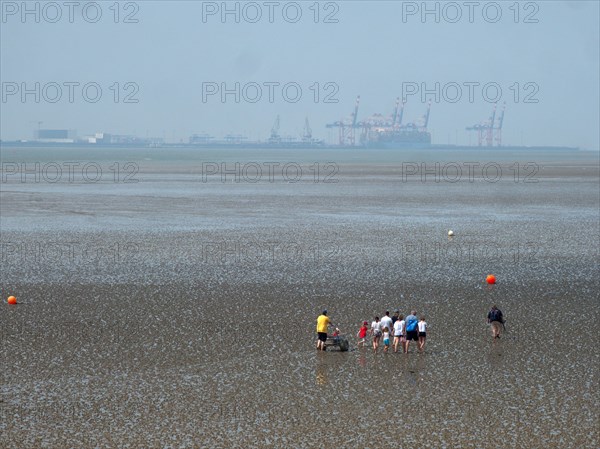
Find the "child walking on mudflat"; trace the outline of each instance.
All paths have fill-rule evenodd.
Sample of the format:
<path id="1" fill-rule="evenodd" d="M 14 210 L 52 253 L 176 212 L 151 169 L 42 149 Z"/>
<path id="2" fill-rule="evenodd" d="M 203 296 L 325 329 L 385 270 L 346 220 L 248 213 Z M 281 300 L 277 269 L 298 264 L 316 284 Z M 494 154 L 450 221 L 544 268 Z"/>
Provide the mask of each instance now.
<path id="1" fill-rule="evenodd" d="M 381 328 L 381 324 L 380 320 L 378 316 L 377 315 L 371 325 L 371 331 L 373 346 L 374 351 L 377 352 L 382 333 Z"/>
<path id="2" fill-rule="evenodd" d="M 368 326 L 368 321 L 363 321 L 362 325 L 359 330 L 357 334 L 357 336 L 359 340 L 357 345 L 360 347 L 364 347 L 364 346 L 366 342 L 366 337 L 368 329 L 367 324 Z"/>
<path id="3" fill-rule="evenodd" d="M 419 331 L 418 340 L 418 348 L 420 352 L 423 352 L 425 345 L 426 341 L 426 337 L 428 325 L 425 320 L 425 316 L 421 316 L 418 325 L 418 333 Z"/>
<path id="4" fill-rule="evenodd" d="M 388 352 L 390 345 L 390 332 L 388 327 L 386 325 L 383 330 L 383 337 L 384 349 L 384 353 Z"/>

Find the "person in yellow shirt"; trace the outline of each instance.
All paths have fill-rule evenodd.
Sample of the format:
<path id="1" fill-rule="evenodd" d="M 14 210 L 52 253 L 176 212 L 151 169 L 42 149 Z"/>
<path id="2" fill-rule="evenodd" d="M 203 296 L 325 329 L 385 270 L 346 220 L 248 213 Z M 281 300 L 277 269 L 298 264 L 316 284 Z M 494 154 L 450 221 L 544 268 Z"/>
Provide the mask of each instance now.
<path id="1" fill-rule="evenodd" d="M 317 334 L 318 332 L 317 349 L 325 351 L 325 343 L 327 339 L 327 334 L 328 326 L 333 326 L 330 319 L 327 315 L 327 310 L 324 310 L 321 315 L 317 319 Z"/>

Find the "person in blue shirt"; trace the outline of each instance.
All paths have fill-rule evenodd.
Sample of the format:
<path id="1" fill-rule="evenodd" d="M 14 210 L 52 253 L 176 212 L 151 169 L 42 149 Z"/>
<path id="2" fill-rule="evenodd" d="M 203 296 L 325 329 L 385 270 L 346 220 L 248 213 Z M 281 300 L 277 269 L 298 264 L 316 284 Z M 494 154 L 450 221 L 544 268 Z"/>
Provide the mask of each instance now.
<path id="1" fill-rule="evenodd" d="M 404 345 L 404 353 L 408 353 L 410 341 L 414 341 L 418 343 L 418 334 L 419 336 L 418 327 L 418 319 L 416 315 L 418 313 L 413 309 L 410 314 L 406 317 L 405 322 L 405 336 L 406 334 Z"/>

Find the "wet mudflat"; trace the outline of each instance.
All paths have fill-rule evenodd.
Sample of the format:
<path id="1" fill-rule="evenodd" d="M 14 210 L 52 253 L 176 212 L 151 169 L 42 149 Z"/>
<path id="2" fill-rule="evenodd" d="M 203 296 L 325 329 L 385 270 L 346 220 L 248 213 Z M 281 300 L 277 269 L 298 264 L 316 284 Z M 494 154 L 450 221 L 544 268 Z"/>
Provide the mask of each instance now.
<path id="1" fill-rule="evenodd" d="M 0 307 L 1 360 L 0 442 L 2 447 L 322 447 L 323 439 L 340 447 L 598 447 L 599 357 L 597 348 L 599 203 L 597 159 L 594 155 L 503 155 L 502 167 L 534 161 L 541 167 L 535 183 L 514 182 L 513 172 L 494 183 L 480 177 L 452 183 L 402 177 L 402 162 L 426 160 L 433 165 L 436 157 L 391 152 L 261 155 L 176 154 L 171 160 L 159 159 L 151 149 L 125 155 L 100 153 L 94 156 L 102 167 L 117 159 L 139 163 L 138 183 L 24 182 L 17 179 L 2 184 L 1 203 L 2 246 L 1 295 L 17 294 L 20 305 Z M 361 322 L 398 307 L 405 314 L 413 308 L 425 315 L 430 326 L 425 354 L 374 354 L 371 348 L 356 349 L 354 336 Z M 337 163 L 336 183 L 315 182 L 314 173 L 293 183 L 281 177 L 257 182 L 223 182 L 217 175 L 202 181 L 201 160 L 296 162 L 306 168 L 316 161 Z M 315 319 L 323 308 L 351 340 L 351 352 L 315 351 Z M 494 343 L 483 320 L 491 304 L 497 304 L 507 316 L 507 332 Z M 42 153 L 3 150 L 3 160 L 44 160 Z M 445 155 L 443 161 L 478 161 L 476 154 Z M 495 273 L 498 284 L 485 285 L 486 274 Z"/>

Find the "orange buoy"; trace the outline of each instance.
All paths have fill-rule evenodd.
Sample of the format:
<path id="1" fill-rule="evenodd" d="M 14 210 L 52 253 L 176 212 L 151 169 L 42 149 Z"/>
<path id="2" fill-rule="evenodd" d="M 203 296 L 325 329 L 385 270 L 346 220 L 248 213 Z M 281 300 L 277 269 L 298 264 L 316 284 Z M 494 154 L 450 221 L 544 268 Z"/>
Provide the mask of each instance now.
<path id="1" fill-rule="evenodd" d="M 13 305 L 17 304 L 17 300 L 15 296 L 9 296 L 7 299 L 8 304 L 12 304 Z"/>
<path id="2" fill-rule="evenodd" d="M 496 277 L 492 274 L 488 274 L 486 278 L 486 282 L 489 284 L 495 284 L 496 282 Z"/>

